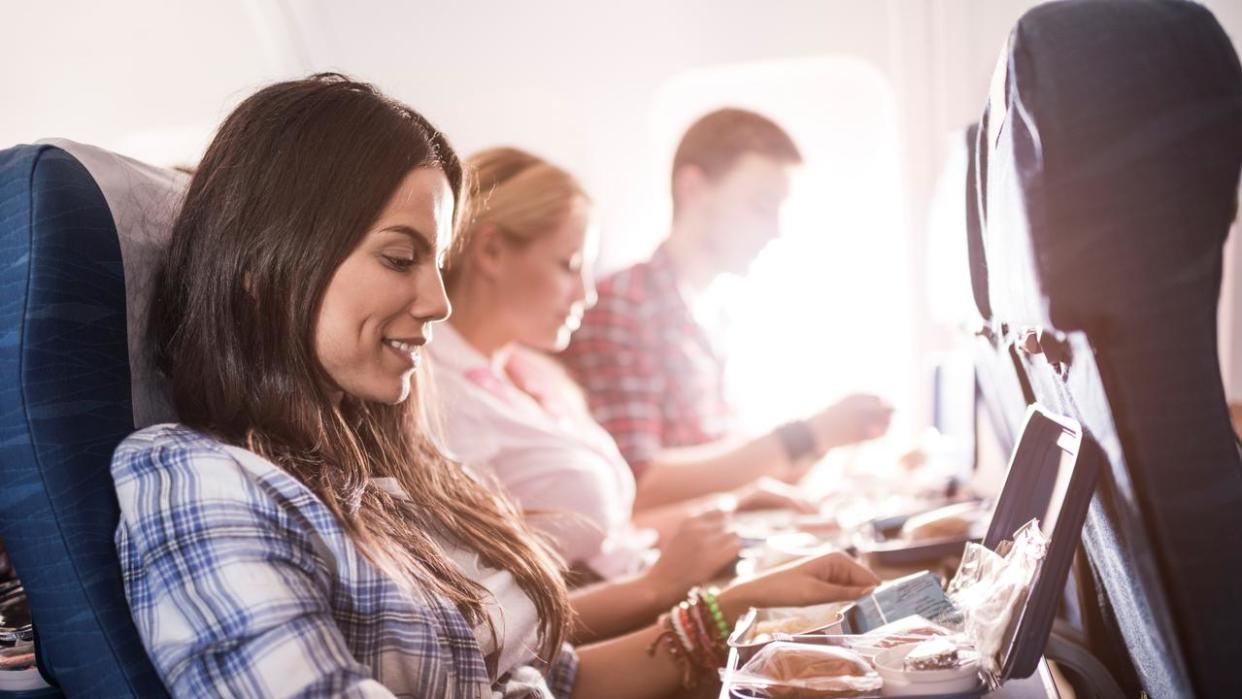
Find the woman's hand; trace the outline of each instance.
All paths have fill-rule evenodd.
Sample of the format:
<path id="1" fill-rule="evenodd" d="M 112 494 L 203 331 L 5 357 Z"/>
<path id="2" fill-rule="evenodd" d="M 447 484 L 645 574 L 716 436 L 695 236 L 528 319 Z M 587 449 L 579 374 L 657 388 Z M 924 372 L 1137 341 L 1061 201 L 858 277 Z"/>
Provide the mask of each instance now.
<path id="1" fill-rule="evenodd" d="M 823 555 L 795 561 L 774 569 L 760 576 L 732 585 L 720 593 L 719 601 L 731 625 L 747 608 L 777 606 L 800 607 L 824 603 L 854 600 L 869 593 L 882 581 L 873 572 L 843 552 L 837 551 Z"/>
<path id="2" fill-rule="evenodd" d="M 770 477 L 764 477 L 733 491 L 736 498 L 736 509 L 740 511 L 768 509 L 780 509 L 791 510 L 804 514 L 818 514 L 818 508 L 802 496 L 796 488 Z"/>
<path id="3" fill-rule="evenodd" d="M 684 670 L 665 649 L 656 652 L 654 662 L 648 648 L 659 645 L 665 632 L 659 625 L 653 624 L 635 632 L 579 647 L 579 668 L 573 691 L 573 697 L 604 698 L 646 696 L 672 696 L 676 691 Z M 760 577 L 730 586 L 716 598 L 727 621 L 734 622 L 750 606 L 804 606 L 818 603 L 856 599 L 870 591 L 879 581 L 875 575 L 843 553 L 837 552 L 813 558 L 804 559 L 774 570 Z"/>
<path id="4" fill-rule="evenodd" d="M 679 599 L 690 587 L 708 580 L 737 558 L 741 548 L 741 541 L 736 533 L 727 529 L 729 513 L 719 509 L 711 509 L 685 519 L 669 539 L 661 543 L 660 557 L 648 572 L 648 576 L 662 588 L 671 593 L 673 599 Z"/>

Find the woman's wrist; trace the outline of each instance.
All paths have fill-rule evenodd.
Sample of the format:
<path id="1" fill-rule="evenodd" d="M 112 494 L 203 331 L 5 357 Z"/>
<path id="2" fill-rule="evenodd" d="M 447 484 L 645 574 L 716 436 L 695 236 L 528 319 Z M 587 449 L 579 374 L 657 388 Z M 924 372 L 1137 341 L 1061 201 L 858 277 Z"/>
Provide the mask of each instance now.
<path id="1" fill-rule="evenodd" d="M 683 689 L 696 689 L 705 678 L 711 681 L 725 664 L 728 656 L 728 640 L 732 627 L 722 606 L 727 605 L 728 596 L 712 587 L 705 588 L 697 586 L 690 589 L 685 598 L 659 617 L 656 628 L 656 635 L 647 648 L 647 654 L 651 657 L 663 651 L 680 671 Z"/>
<path id="2" fill-rule="evenodd" d="M 648 608 L 661 609 L 677 603 L 684 597 L 690 585 L 680 580 L 658 562 L 646 570 L 636 581 Z"/>
<path id="3" fill-rule="evenodd" d="M 716 599 L 720 609 L 730 627 L 735 626 L 739 618 L 751 607 L 755 605 L 749 590 L 750 581 L 746 582 L 736 583 L 722 590 L 717 594 Z"/>

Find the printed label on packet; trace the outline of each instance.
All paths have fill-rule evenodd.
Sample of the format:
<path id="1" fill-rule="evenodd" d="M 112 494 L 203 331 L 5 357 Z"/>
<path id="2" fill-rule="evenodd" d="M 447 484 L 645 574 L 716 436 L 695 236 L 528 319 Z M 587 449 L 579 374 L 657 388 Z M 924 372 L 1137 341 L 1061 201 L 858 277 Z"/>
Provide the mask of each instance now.
<path id="1" fill-rule="evenodd" d="M 845 614 L 846 620 L 845 627 L 848 633 L 861 634 L 911 615 L 918 615 L 936 623 L 949 624 L 960 622 L 960 613 L 946 596 L 937 578 L 928 572 L 924 571 L 883 584 L 866 597 L 859 599 Z"/>

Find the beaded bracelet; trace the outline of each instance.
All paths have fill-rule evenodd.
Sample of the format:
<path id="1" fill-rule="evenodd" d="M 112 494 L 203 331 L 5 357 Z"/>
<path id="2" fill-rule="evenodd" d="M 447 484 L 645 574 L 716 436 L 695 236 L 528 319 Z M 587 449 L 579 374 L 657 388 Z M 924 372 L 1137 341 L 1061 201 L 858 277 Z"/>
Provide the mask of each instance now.
<path id="1" fill-rule="evenodd" d="M 675 625 L 670 614 L 661 615 L 658 625 L 662 631 L 648 647 L 646 652 L 649 657 L 654 657 L 659 645 L 665 645 L 674 663 L 681 672 L 681 681 L 683 688 L 692 689 L 697 685 L 697 674 L 695 666 L 686 649 L 679 640 Z"/>
<path id="2" fill-rule="evenodd" d="M 676 666 L 681 670 L 683 688 L 694 689 L 702 677 L 710 677 L 724 664 L 727 656 L 727 640 L 731 630 L 720 607 L 718 599 L 719 590 L 715 587 L 704 589 L 696 586 L 690 590 L 686 600 L 680 602 L 659 619 L 660 632 L 647 650 L 648 656 L 654 656 L 660 645 L 665 645 Z"/>
<path id="3" fill-rule="evenodd" d="M 704 637 L 693 620 L 693 615 L 683 602 L 674 609 L 674 613 L 678 615 L 689 638 L 695 646 L 689 657 L 695 663 L 696 681 L 708 676 L 714 676 L 719 667 L 723 667 L 723 662 L 714 651 L 710 638 Z"/>
<path id="4" fill-rule="evenodd" d="M 685 650 L 688 657 L 692 657 L 695 655 L 694 651 L 698 644 L 691 637 L 690 633 L 686 628 L 678 608 L 674 607 L 670 612 L 670 622 L 675 631 L 678 639 Z"/>
<path id="5" fill-rule="evenodd" d="M 698 645 L 703 667 L 709 669 L 718 667 L 722 664 L 716 650 L 714 641 L 704 626 L 701 617 L 692 610 L 692 605 L 687 602 L 681 602 L 678 607 L 684 622 L 689 629 Z"/>
<path id="6" fill-rule="evenodd" d="M 711 629 L 714 627 L 707 624 L 704 618 L 703 611 L 703 607 L 698 598 L 684 602 L 679 605 L 685 610 L 694 623 L 695 630 L 707 645 L 715 645 L 715 639 Z"/>
<path id="7" fill-rule="evenodd" d="M 704 590 L 699 590 L 699 595 L 706 604 L 720 634 L 722 640 L 727 640 L 731 632 L 730 624 L 726 620 L 718 603 L 718 596 L 719 590 L 713 586 Z"/>
<path id="8" fill-rule="evenodd" d="M 706 589 L 695 586 L 690 590 L 690 595 L 698 605 L 700 612 L 705 617 L 705 622 L 723 644 L 727 640 L 731 632 L 731 627 L 727 622 L 719 605 L 717 597 L 719 590 L 714 587 Z"/>

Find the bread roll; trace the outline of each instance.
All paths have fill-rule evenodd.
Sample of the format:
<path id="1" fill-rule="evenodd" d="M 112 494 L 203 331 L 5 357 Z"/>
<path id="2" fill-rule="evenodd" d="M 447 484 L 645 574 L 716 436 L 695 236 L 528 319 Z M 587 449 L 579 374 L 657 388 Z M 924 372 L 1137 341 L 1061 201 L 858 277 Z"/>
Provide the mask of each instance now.
<path id="1" fill-rule="evenodd" d="M 848 697 L 865 695 L 875 688 L 869 679 L 878 677 L 868 663 L 854 652 L 838 647 L 778 642 L 767 646 L 747 664 L 747 671 L 769 678 L 770 684 L 763 690 L 774 699 L 787 699 L 806 697 Z"/>
<path id="2" fill-rule="evenodd" d="M 968 536 L 979 511 L 978 503 L 959 503 L 910 517 L 902 527 L 902 537 L 909 541 L 920 541 L 943 538 L 958 538 Z"/>
<path id="3" fill-rule="evenodd" d="M 753 640 L 761 640 L 777 633 L 795 635 L 810 632 L 830 626 L 840 620 L 841 614 L 841 605 L 835 604 L 829 604 L 815 607 L 804 608 L 801 613 L 764 619 L 756 622 L 752 632 Z"/>

